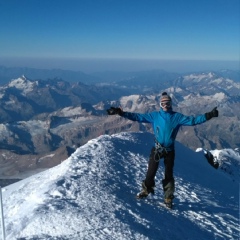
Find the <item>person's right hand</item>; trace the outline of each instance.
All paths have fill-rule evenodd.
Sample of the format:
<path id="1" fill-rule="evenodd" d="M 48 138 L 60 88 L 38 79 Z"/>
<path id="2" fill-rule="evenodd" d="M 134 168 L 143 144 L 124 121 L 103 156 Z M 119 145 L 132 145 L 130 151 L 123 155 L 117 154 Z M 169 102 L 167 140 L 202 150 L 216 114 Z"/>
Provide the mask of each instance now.
<path id="1" fill-rule="evenodd" d="M 108 115 L 116 115 L 117 114 L 121 116 L 123 113 L 122 109 L 120 108 L 110 107 L 112 108 L 108 109 L 107 110 Z"/>
<path id="2" fill-rule="evenodd" d="M 205 114 L 207 120 L 209 120 L 214 117 L 218 117 L 218 111 L 216 106 L 212 111 Z"/>

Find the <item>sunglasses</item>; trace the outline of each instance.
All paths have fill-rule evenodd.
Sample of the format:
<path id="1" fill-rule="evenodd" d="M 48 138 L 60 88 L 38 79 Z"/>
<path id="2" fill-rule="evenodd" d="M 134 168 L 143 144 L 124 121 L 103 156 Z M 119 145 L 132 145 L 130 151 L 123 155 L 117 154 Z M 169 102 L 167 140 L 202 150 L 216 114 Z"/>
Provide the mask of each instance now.
<path id="1" fill-rule="evenodd" d="M 171 107 L 172 104 L 171 101 L 168 101 L 164 102 L 160 102 L 160 106 L 163 108 L 167 107 Z"/>

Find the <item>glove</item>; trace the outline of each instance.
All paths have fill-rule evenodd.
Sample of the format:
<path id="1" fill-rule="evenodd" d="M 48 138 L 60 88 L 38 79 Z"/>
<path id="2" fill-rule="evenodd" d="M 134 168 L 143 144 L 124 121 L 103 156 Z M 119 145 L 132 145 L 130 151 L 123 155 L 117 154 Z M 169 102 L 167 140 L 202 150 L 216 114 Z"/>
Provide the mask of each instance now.
<path id="1" fill-rule="evenodd" d="M 108 115 L 116 115 L 117 114 L 121 116 L 123 113 L 122 109 L 120 108 L 110 107 L 112 108 L 108 109 L 107 110 Z"/>
<path id="2" fill-rule="evenodd" d="M 214 117 L 218 117 L 218 111 L 216 106 L 211 112 L 205 113 L 206 119 L 207 120 L 209 120 Z"/>

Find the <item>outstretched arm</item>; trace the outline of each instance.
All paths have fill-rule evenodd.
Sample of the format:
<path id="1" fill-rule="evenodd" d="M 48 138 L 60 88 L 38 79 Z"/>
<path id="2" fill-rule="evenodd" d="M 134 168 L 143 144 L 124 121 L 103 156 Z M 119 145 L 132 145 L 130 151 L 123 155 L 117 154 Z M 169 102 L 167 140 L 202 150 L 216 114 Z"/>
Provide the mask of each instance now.
<path id="1" fill-rule="evenodd" d="M 152 114 L 147 114 L 149 113 L 143 114 L 139 113 L 125 112 L 120 108 L 110 107 L 112 108 L 108 109 L 107 110 L 108 115 L 119 115 L 130 120 L 135 121 L 148 123 L 152 123 L 153 122 L 153 118 Z"/>
<path id="2" fill-rule="evenodd" d="M 218 117 L 218 111 L 216 106 L 213 110 L 204 114 L 196 116 L 187 116 L 181 115 L 180 125 L 191 126 L 203 123 L 207 121 L 208 120 L 209 120 L 214 117 Z"/>

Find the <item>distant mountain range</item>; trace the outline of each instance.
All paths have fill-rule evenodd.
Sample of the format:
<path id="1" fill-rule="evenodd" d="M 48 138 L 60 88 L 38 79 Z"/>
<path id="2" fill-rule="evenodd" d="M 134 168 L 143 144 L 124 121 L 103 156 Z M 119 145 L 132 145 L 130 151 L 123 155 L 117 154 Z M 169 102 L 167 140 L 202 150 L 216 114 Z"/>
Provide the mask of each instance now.
<path id="1" fill-rule="evenodd" d="M 211 150 L 218 149 L 240 147 L 240 137 L 239 133 L 240 125 L 240 81 L 213 72 L 199 73 L 191 73 L 184 75 L 162 71 L 151 71 L 134 73 L 110 80 L 111 73 L 107 73 L 109 79 L 99 80 L 104 78 L 102 74 L 95 83 L 86 84 L 87 80 L 83 82 L 65 81 L 59 78 L 45 80 L 39 79 L 34 80 L 22 75 L 9 81 L 0 87 L 0 141 L 1 147 L 0 166 L 3 170 L 0 174 L 5 178 L 15 177 L 20 178 L 26 175 L 26 171 L 30 172 L 39 169 L 43 169 L 53 166 L 67 158 L 75 149 L 89 140 L 103 134 L 110 134 L 125 131 L 151 131 L 151 126 L 130 121 L 117 116 L 106 116 L 106 109 L 112 106 L 121 106 L 124 111 L 142 112 L 159 111 L 159 99 L 162 92 L 167 91 L 172 97 L 174 110 L 179 111 L 184 114 L 189 115 L 203 114 L 218 105 L 219 117 L 199 126 L 181 128 L 177 140 L 194 150 L 199 147 Z M 221 71 L 226 74 L 234 71 Z"/>
<path id="2" fill-rule="evenodd" d="M 56 79 L 61 79 L 65 81 L 72 82 L 81 82 L 86 84 L 109 83 L 117 82 L 128 83 L 136 83 L 136 81 L 143 83 L 144 82 L 148 85 L 153 83 L 155 84 L 161 81 L 166 81 L 173 80 L 183 74 L 169 72 L 162 70 L 143 71 L 133 72 L 109 71 L 100 72 L 96 72 L 91 74 L 87 74 L 81 71 L 76 71 L 57 69 L 43 69 L 16 67 L 10 67 L 0 66 L 0 85 L 7 84 L 10 80 L 18 78 L 20 76 L 25 75 L 29 79 L 39 79 L 43 80 Z M 240 70 L 235 70 L 226 69 L 219 71 L 215 72 L 218 76 L 231 79 L 235 81 L 240 82 Z"/>
<path id="3" fill-rule="evenodd" d="M 18 77 L 24 75 L 28 77 L 26 78 L 33 79 L 39 79 L 43 80 L 54 79 L 58 79 L 60 78 L 70 82 L 78 82 L 89 83 L 98 81 L 97 77 L 88 75 L 80 71 L 75 71 L 56 69 L 41 69 L 16 67 L 10 67 L 0 66 L 0 85 L 3 85 L 9 82 L 10 80 L 18 78 Z"/>

